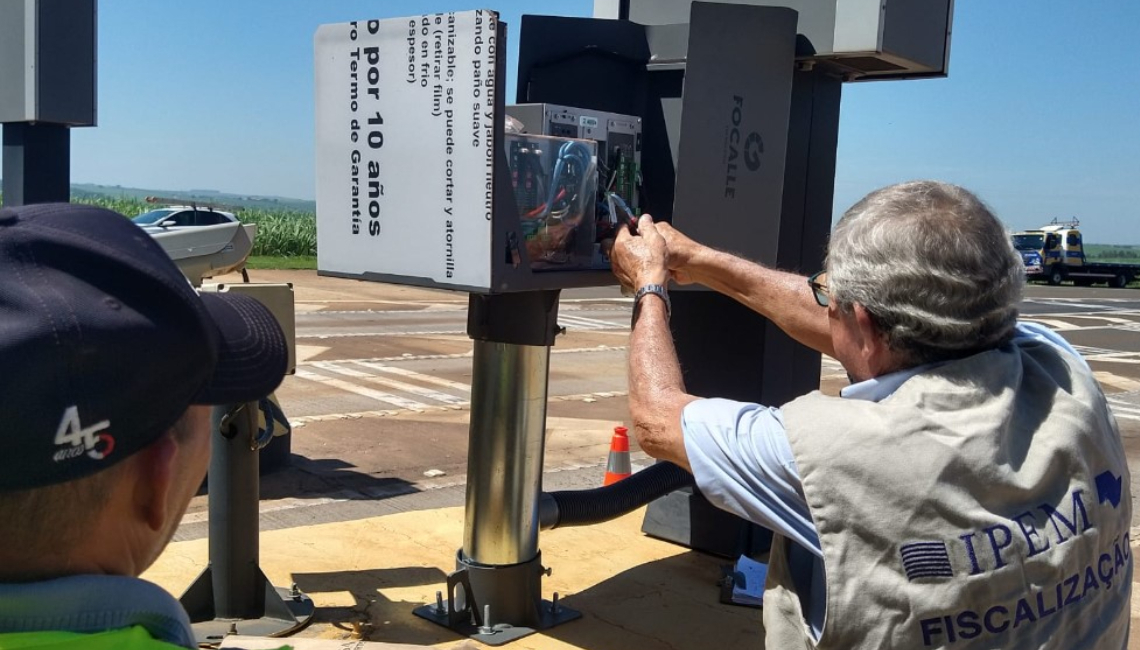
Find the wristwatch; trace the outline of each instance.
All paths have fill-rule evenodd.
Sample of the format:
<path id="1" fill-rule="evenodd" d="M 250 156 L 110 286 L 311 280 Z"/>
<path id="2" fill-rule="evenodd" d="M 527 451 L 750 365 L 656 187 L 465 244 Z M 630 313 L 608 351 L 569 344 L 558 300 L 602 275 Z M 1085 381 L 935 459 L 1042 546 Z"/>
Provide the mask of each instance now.
<path id="1" fill-rule="evenodd" d="M 657 284 L 646 284 L 639 288 L 634 295 L 634 303 L 632 320 L 636 322 L 639 312 L 641 300 L 648 295 L 656 295 L 664 302 L 666 311 L 666 317 L 669 318 L 671 311 L 671 303 L 666 289 L 663 285 Z"/>

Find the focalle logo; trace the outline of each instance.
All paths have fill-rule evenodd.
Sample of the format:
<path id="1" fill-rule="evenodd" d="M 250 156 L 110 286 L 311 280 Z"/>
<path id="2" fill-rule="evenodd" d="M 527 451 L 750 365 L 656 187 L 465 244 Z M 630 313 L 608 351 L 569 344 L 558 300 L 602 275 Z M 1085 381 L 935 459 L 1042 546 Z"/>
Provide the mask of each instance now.
<path id="1" fill-rule="evenodd" d="M 764 151 L 763 141 L 760 135 L 756 132 L 752 132 L 745 142 L 744 149 L 745 163 L 747 168 L 751 171 L 756 171 L 761 166 L 761 155 Z"/>
<path id="2" fill-rule="evenodd" d="M 736 94 L 733 98 L 730 126 L 727 130 L 726 143 L 726 167 L 724 197 L 735 199 L 736 186 L 742 137 L 741 132 L 744 98 Z M 761 156 L 764 151 L 763 140 L 759 133 L 754 131 L 749 133 L 743 142 L 743 151 L 744 165 L 748 171 L 754 172 L 761 167 Z"/>

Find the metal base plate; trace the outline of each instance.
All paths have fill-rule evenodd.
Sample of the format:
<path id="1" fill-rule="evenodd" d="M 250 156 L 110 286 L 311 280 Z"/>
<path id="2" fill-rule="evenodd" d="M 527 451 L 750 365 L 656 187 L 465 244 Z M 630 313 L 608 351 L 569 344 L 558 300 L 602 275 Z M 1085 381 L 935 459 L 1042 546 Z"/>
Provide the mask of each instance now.
<path id="1" fill-rule="evenodd" d="M 548 572 L 541 566 L 541 552 L 529 561 L 513 565 L 479 565 L 467 560 L 461 550 L 456 553 L 457 570 L 448 575 L 446 589 L 447 600 L 443 598 L 444 592 L 437 592 L 437 603 L 413 609 L 415 615 L 491 646 L 501 645 L 528 635 L 581 617 L 581 612 L 560 605 L 557 592 L 552 602 L 541 599 L 541 576 Z M 518 625 L 496 621 L 514 621 Z"/>
<path id="2" fill-rule="evenodd" d="M 207 568 L 181 598 L 181 602 L 189 614 L 196 639 L 199 644 L 216 645 L 228 634 L 275 637 L 288 635 L 299 630 L 311 622 L 315 612 L 315 606 L 311 598 L 298 590 L 276 587 L 269 582 L 258 569 L 258 577 L 264 586 L 264 607 L 260 618 L 225 618 L 216 616 L 214 609 L 211 568 Z"/>
<path id="3" fill-rule="evenodd" d="M 414 614 L 429 621 L 453 630 L 457 633 L 491 646 L 498 646 L 521 638 L 540 630 L 547 629 L 581 617 L 581 612 L 557 604 L 557 610 L 551 601 L 541 600 L 541 613 L 542 619 L 536 628 L 500 624 L 494 625 L 489 629 L 477 625 L 473 622 L 451 624 L 449 620 L 449 602 L 444 600 L 441 607 L 436 604 L 422 606 L 413 610 Z"/>

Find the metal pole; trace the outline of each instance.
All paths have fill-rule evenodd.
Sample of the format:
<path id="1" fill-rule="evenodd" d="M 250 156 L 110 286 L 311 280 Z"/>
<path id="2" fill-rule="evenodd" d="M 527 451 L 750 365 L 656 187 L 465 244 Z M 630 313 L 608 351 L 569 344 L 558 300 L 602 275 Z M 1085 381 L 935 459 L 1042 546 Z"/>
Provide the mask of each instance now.
<path id="1" fill-rule="evenodd" d="M 437 602 L 414 609 L 414 614 L 490 645 L 498 645 L 579 617 L 580 613 L 554 602 L 543 601 L 541 577 L 550 573 L 541 563 L 538 541 L 550 346 L 557 332 L 558 290 L 469 296 L 468 333 L 474 339 L 472 387 L 464 542 L 456 557 L 457 570 L 448 576 L 445 592 L 437 594 Z"/>
<path id="2" fill-rule="evenodd" d="M 53 202 L 68 202 L 70 198 L 70 134 L 69 127 L 59 124 L 11 122 L 3 125 L 3 150 L 2 163 L 3 185 L 3 205 L 8 207 Z"/>
<path id="3" fill-rule="evenodd" d="M 249 403 L 236 412 L 230 425 L 239 433 L 229 438 L 223 435 L 215 437 L 209 472 L 209 551 L 214 599 L 214 618 L 237 619 L 260 618 L 265 610 L 265 588 L 259 579 L 258 507 L 259 499 L 259 457 L 257 452 L 250 449 L 250 437 L 244 433 L 257 430 L 256 403 Z M 213 411 L 215 431 L 228 411 L 225 407 L 215 407 Z"/>
<path id="4" fill-rule="evenodd" d="M 259 636 L 281 636 L 300 629 L 311 620 L 315 610 L 312 600 L 294 586 L 290 589 L 274 587 L 259 568 L 259 452 L 256 442 L 258 404 L 252 402 L 234 407 L 215 407 L 212 414 L 215 435 L 213 441 L 208 481 L 209 491 L 209 564 L 179 600 L 189 615 L 199 644 L 217 644 L 228 632 Z"/>
<path id="5" fill-rule="evenodd" d="M 546 403 L 548 383 L 549 348 L 476 340 L 474 349 L 465 533 L 462 553 L 467 560 L 484 565 L 508 565 L 529 561 L 538 554 L 538 508 L 544 452 Z"/>

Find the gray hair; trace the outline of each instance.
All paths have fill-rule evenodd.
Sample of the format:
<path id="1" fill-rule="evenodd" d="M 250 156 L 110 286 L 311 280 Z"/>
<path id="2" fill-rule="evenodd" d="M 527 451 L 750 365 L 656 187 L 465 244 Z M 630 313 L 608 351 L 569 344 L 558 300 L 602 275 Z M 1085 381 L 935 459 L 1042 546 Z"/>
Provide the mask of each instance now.
<path id="1" fill-rule="evenodd" d="M 917 181 L 893 185 L 873 192 L 847 210 L 832 233 L 826 265 L 830 296 L 843 310 L 860 303 L 867 311 L 878 328 L 886 335 L 889 346 L 912 365 L 959 358 L 1002 345 L 1013 337 L 1024 280 L 1023 265 L 1003 225 L 980 199 L 961 187 L 933 181 Z"/>

